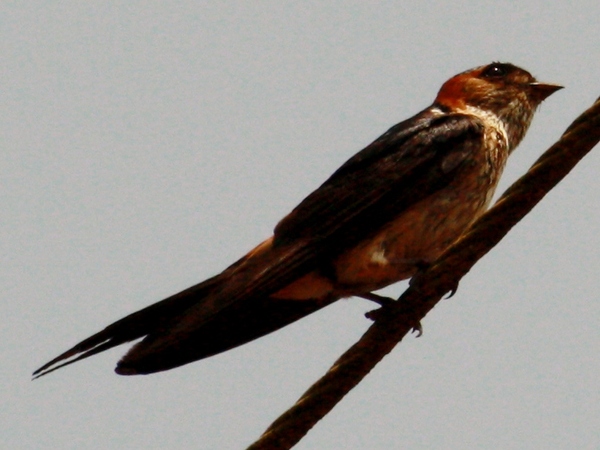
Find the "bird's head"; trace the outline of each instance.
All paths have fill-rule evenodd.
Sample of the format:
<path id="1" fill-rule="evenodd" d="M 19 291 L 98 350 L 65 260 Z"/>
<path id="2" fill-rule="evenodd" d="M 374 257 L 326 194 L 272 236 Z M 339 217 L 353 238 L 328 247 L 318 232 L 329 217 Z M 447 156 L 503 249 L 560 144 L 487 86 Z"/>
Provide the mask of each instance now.
<path id="1" fill-rule="evenodd" d="M 538 82 L 529 72 L 512 64 L 495 62 L 491 64 L 475 68 L 456 75 L 443 84 L 435 100 L 435 104 L 450 111 L 480 115 L 492 115 L 501 121 L 507 133 L 510 151 L 514 149 L 524 136 L 530 124 L 536 109 L 542 101 L 562 87 L 558 85 Z"/>

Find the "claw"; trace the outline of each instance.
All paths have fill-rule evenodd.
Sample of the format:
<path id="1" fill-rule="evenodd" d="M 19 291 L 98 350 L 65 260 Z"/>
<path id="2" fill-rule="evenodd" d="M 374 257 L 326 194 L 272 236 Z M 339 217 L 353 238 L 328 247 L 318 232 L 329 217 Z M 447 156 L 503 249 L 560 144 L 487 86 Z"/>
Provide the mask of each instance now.
<path id="1" fill-rule="evenodd" d="M 458 289 L 459 283 L 458 285 L 458 281 L 451 289 L 449 294 L 445 297 L 445 299 L 449 299 L 455 295 Z"/>
<path id="2" fill-rule="evenodd" d="M 417 325 L 412 328 L 412 332 L 415 333 L 415 332 L 417 333 L 416 338 L 418 338 L 423 335 L 423 328 L 421 322 L 418 322 Z"/>

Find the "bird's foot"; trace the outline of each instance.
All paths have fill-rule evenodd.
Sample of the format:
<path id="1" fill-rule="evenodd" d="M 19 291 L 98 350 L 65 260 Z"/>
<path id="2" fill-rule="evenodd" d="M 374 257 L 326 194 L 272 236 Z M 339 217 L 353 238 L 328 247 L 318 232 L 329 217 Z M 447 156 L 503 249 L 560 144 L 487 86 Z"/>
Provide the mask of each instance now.
<path id="1" fill-rule="evenodd" d="M 413 289 L 420 290 L 417 286 L 418 282 L 424 275 L 427 270 L 431 267 L 432 263 L 424 260 L 420 260 L 419 262 L 415 264 L 417 268 L 417 272 L 413 275 L 409 281 L 409 286 L 413 287 Z M 450 289 L 448 290 L 449 294 L 444 299 L 449 299 L 455 295 L 458 289 L 459 283 L 457 280 L 456 283 L 452 285 Z"/>
<path id="2" fill-rule="evenodd" d="M 396 302 L 394 299 L 369 292 L 362 294 L 358 295 L 358 297 L 372 301 L 382 306 L 385 306 L 390 305 Z"/>
<path id="3" fill-rule="evenodd" d="M 357 296 L 374 302 L 378 304 L 382 307 L 365 313 L 365 317 L 369 319 L 374 321 L 380 316 L 382 311 L 385 309 L 384 307 L 389 306 L 397 302 L 391 298 L 382 296 L 369 292 L 361 294 Z"/>
<path id="4" fill-rule="evenodd" d="M 378 308 L 380 309 L 373 310 L 365 313 L 365 317 L 375 322 L 382 314 L 385 314 L 385 308 Z M 420 337 L 423 333 L 423 329 L 422 325 L 419 320 L 411 329 L 411 333 L 416 333 L 416 338 Z"/>

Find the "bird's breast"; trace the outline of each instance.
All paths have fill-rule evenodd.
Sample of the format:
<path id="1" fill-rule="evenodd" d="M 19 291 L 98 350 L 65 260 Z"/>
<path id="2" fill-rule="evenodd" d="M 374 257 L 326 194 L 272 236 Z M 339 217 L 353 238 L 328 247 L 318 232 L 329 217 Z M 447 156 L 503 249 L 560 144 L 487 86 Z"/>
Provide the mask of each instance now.
<path id="1" fill-rule="evenodd" d="M 484 140 L 489 145 L 483 146 L 481 151 L 465 164 L 452 182 L 444 188 L 403 211 L 391 222 L 372 238 L 345 252 L 334 263 L 336 288 L 347 295 L 358 292 L 369 292 L 410 277 L 415 274 L 418 268 L 437 259 L 444 250 L 457 239 L 470 223 L 486 210 L 493 196 L 508 155 L 506 141 L 495 135 Z"/>

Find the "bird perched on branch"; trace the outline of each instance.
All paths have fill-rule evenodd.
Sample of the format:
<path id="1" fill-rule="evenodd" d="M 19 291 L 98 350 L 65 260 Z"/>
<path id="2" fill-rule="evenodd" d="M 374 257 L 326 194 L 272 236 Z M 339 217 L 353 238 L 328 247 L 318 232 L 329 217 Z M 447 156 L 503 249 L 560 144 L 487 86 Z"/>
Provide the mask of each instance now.
<path id="1" fill-rule="evenodd" d="M 508 63 L 492 63 L 456 75 L 443 84 L 433 104 L 413 117 L 394 126 L 371 144 L 351 158 L 276 225 L 273 235 L 218 275 L 117 321 L 63 353 L 34 372 L 35 378 L 118 345 L 141 338 L 119 361 L 115 370 L 122 375 L 147 374 L 171 369 L 228 350 L 283 327 L 342 298 L 356 296 L 383 302 L 373 291 L 412 276 L 421 268 L 432 262 L 488 207 L 508 157 L 525 135 L 537 106 L 562 86 L 539 82 L 527 71 Z"/>

